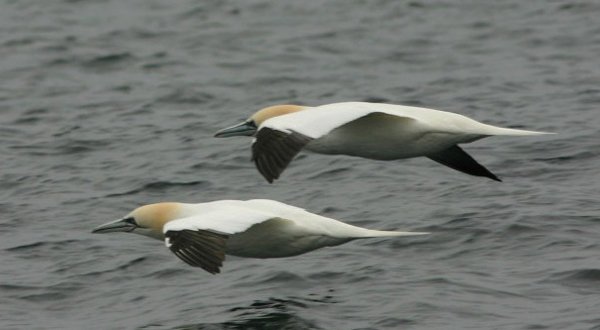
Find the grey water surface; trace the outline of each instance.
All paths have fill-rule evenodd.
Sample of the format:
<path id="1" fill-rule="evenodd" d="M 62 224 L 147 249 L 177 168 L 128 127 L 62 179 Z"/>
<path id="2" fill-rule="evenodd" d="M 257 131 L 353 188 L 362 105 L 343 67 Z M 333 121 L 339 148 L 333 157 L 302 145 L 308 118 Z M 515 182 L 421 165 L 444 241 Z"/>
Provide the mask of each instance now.
<path id="1" fill-rule="evenodd" d="M 390 1 L 318 1 L 0 0 L 0 329 L 600 329 L 600 1 Z M 462 174 L 423 158 L 389 162 L 301 153 L 275 184 L 267 184 L 250 161 L 249 138 L 214 139 L 214 131 L 242 120 L 260 108 L 278 103 L 321 104 L 355 100 L 415 105 L 460 113 L 490 124 L 559 133 L 540 137 L 492 137 L 463 147 L 502 179 L 502 183 Z M 162 201 L 196 202 L 269 197 L 353 224 L 371 228 L 431 231 L 430 236 L 362 240 L 292 258 L 267 260 L 228 258 L 219 276 L 185 265 L 158 241 L 129 234 L 91 235 L 92 227 L 120 217 L 139 205 Z"/>

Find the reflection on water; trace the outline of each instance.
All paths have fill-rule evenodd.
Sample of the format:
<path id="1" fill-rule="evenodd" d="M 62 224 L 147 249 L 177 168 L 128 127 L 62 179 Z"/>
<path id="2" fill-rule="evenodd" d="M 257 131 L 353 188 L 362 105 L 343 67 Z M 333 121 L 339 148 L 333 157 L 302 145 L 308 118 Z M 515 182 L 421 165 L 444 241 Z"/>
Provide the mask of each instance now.
<path id="1" fill-rule="evenodd" d="M 300 301 L 302 298 L 287 299 L 269 298 L 271 299 L 260 301 L 261 300 L 254 301 L 251 305 L 231 308 L 229 312 L 235 314 L 231 320 L 218 324 L 192 324 L 180 326 L 173 329 L 188 330 L 201 329 L 205 330 L 230 329 L 262 329 L 266 330 L 293 329 L 322 329 L 313 322 L 300 317 L 297 310 L 307 308 L 307 303 Z M 310 299 L 306 301 L 321 302 L 332 302 L 329 295 L 323 300 Z"/>

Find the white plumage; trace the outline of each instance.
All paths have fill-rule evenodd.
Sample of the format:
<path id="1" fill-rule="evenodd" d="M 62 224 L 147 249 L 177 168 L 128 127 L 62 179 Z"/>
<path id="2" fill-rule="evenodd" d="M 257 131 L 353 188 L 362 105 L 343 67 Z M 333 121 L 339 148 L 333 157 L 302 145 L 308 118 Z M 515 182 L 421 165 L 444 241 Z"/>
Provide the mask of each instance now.
<path id="1" fill-rule="evenodd" d="M 247 201 L 223 200 L 197 204 L 175 203 L 162 203 L 146 205 L 136 209 L 124 218 L 97 227 L 93 232 L 102 233 L 119 231 L 132 232 L 164 240 L 167 247 L 188 264 L 202 268 L 212 273 L 218 273 L 226 254 L 243 257 L 260 258 L 273 258 L 294 256 L 327 246 L 335 246 L 358 238 L 421 235 L 427 233 L 371 230 L 354 226 L 329 218 L 308 212 L 300 208 L 270 200 L 251 200 Z"/>
<path id="2" fill-rule="evenodd" d="M 457 145 L 463 143 L 468 143 L 488 136 L 499 135 L 507 135 L 520 136 L 546 134 L 541 132 L 502 128 L 481 123 L 459 114 L 424 108 L 387 104 L 359 102 L 344 102 L 312 107 L 284 105 L 270 107 L 260 110 L 242 124 L 224 129 L 216 133 L 217 138 L 240 135 L 255 135 L 252 150 L 254 160 L 260 172 L 270 182 L 277 178 L 293 158 L 302 148 L 322 154 L 342 154 L 380 160 L 391 160 L 424 156 L 450 167 L 468 174 L 487 177 L 499 181 L 499 179 L 472 158 Z"/>
<path id="3" fill-rule="evenodd" d="M 441 132 L 462 135 L 531 135 L 544 134 L 539 132 L 502 128 L 481 123 L 459 114 L 431 109 L 418 107 L 378 103 L 358 102 L 342 102 L 313 107 L 305 107 L 304 110 L 270 118 L 264 121 L 259 128 L 268 127 L 275 129 L 295 131 L 316 139 L 321 137 L 344 125 L 373 113 L 382 113 L 401 118 L 411 119 L 412 121 L 401 123 L 406 126 L 415 126 L 414 130 L 422 132 Z"/>

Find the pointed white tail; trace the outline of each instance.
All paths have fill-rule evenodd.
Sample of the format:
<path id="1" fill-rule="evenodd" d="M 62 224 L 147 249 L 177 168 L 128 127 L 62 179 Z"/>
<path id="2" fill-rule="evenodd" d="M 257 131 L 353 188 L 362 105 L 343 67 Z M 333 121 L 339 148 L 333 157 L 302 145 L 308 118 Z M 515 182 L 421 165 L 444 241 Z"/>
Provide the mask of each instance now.
<path id="1" fill-rule="evenodd" d="M 413 232 L 391 231 L 370 230 L 368 230 L 370 231 L 366 233 L 365 232 L 363 237 L 381 237 L 402 236 L 415 236 L 431 234 L 428 232 Z"/>
<path id="2" fill-rule="evenodd" d="M 507 128 L 503 128 L 490 125 L 484 124 L 480 131 L 482 134 L 489 135 L 494 135 L 517 136 L 528 136 L 537 135 L 554 134 L 556 133 L 524 130 Z"/>

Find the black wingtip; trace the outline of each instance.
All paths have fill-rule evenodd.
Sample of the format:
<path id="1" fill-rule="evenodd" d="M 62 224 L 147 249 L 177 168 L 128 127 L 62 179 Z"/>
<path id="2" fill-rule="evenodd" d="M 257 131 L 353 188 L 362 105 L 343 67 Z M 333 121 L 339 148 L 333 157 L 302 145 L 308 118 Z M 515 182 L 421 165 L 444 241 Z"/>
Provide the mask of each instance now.
<path id="1" fill-rule="evenodd" d="M 165 234 L 165 238 L 169 244 L 169 248 L 176 256 L 189 265 L 195 267 L 199 267 L 212 274 L 218 274 L 225 258 L 225 252 L 226 242 L 228 235 L 218 233 L 204 230 L 193 230 L 185 229 L 176 231 L 169 230 Z"/>
<path id="2" fill-rule="evenodd" d="M 302 148 L 313 139 L 298 132 L 283 132 L 266 127 L 259 130 L 256 136 L 256 139 L 252 146 L 252 159 L 261 175 L 271 184 L 278 179 L 285 169 Z"/>
<path id="3" fill-rule="evenodd" d="M 475 163 L 480 167 L 475 166 L 476 170 L 472 172 L 463 172 L 471 175 L 478 176 L 486 177 L 493 180 L 498 182 L 502 182 L 502 180 L 482 165 L 476 162 Z"/>
<path id="4" fill-rule="evenodd" d="M 251 160 L 254 163 L 262 177 L 270 184 L 271 184 L 274 182 L 274 178 L 267 174 L 263 168 L 263 167 L 259 165 L 256 159 L 253 154 L 253 156 Z"/>
<path id="5" fill-rule="evenodd" d="M 487 177 L 488 178 L 501 183 L 503 181 L 482 165 L 480 164 L 463 150 L 459 147 L 455 145 L 455 146 L 434 154 L 428 155 L 429 158 L 439 163 L 464 173 L 475 176 Z"/>

